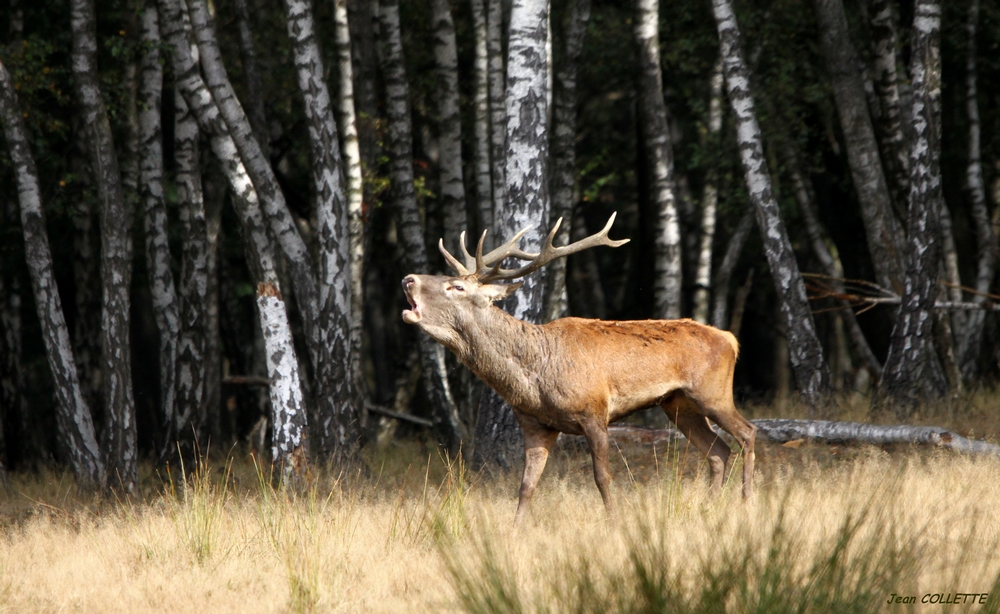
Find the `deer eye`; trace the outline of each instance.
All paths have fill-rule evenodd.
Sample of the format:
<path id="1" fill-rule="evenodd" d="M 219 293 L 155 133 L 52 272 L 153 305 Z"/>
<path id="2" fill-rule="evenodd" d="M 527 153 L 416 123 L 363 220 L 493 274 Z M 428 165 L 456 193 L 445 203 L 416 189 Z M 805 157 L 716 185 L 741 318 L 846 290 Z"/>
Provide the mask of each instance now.
<path id="1" fill-rule="evenodd" d="M 455 284 L 457 285 L 452 285 L 447 289 L 452 290 L 463 292 L 466 290 L 463 286 L 459 285 Z"/>

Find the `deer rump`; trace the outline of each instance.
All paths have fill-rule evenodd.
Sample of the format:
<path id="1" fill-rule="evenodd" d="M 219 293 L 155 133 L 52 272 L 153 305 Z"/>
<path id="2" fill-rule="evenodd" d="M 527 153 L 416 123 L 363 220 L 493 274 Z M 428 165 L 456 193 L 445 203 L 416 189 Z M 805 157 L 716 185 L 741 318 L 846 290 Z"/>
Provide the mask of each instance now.
<path id="1" fill-rule="evenodd" d="M 607 236 L 615 218 L 613 214 L 601 232 L 566 246 L 554 247 L 552 242 L 561 221 L 555 224 L 538 255 L 524 252 L 516 245 L 525 231 L 521 231 L 503 245 L 483 256 L 484 231 L 474 257 L 468 253 L 463 232 L 460 245 L 464 263 L 447 252 L 439 241 L 439 249 L 458 277 L 408 274 L 401 283 L 410 307 L 401 314 L 405 322 L 416 325 L 456 354 L 461 361 L 511 405 L 525 436 L 525 464 L 516 519 L 523 517 L 559 432 L 584 435 L 592 452 L 595 479 L 608 512 L 612 515 L 607 424 L 638 410 L 658 404 L 709 464 L 712 490 L 720 490 L 731 451 L 709 424 L 710 418 L 741 445 L 743 462 L 743 496 L 751 496 L 756 428 L 738 413 L 733 402 L 732 381 L 739 346 L 733 334 L 690 320 L 605 321 L 567 317 L 541 326 L 519 320 L 492 305 L 516 291 L 520 283 L 503 285 L 491 282 L 520 279 L 555 259 L 598 245 L 618 247 L 628 240 L 613 241 Z M 506 257 L 529 262 L 514 270 L 500 267 Z"/>

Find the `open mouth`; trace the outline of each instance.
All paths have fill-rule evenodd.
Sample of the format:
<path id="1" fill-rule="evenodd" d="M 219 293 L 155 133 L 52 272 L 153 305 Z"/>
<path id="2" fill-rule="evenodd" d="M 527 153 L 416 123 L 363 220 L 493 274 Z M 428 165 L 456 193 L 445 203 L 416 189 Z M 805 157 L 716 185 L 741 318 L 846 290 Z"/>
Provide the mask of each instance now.
<path id="1" fill-rule="evenodd" d="M 403 310 L 402 315 L 404 322 L 414 324 L 421 319 L 420 307 L 419 306 L 413 297 L 410 290 L 414 282 L 411 278 L 407 278 L 403 280 L 402 284 L 405 296 L 410 306 L 410 309 Z"/>

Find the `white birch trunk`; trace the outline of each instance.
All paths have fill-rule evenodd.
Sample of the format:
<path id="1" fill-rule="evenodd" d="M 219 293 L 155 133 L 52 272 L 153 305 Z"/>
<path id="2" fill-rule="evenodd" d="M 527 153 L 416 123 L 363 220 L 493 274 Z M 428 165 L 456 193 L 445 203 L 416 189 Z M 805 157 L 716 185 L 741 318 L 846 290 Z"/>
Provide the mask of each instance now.
<path id="1" fill-rule="evenodd" d="M 973 302 L 980 303 L 986 300 L 985 293 L 989 293 L 996 271 L 999 249 L 997 235 L 993 227 L 987 207 L 981 156 L 981 125 L 978 105 L 976 32 L 979 19 L 979 0 L 972 0 L 966 22 L 967 53 L 965 82 L 966 110 L 969 125 L 966 182 L 975 228 L 977 247 L 977 271 L 975 288 L 978 294 L 972 298 Z M 981 350 L 985 319 L 985 311 L 975 311 L 967 315 L 964 329 L 959 331 L 958 358 L 963 377 L 967 380 L 975 379 L 977 371 L 977 363 Z"/>
<path id="2" fill-rule="evenodd" d="M 436 91 L 439 133 L 438 138 L 440 154 L 439 159 L 441 208 L 443 212 L 443 237 L 446 245 L 451 247 L 457 244 L 460 233 L 467 230 L 466 196 L 463 180 L 461 143 L 461 118 L 459 105 L 458 60 L 454 25 L 448 0 L 432 0 L 431 9 L 434 32 L 434 50 L 437 87 Z"/>
<path id="3" fill-rule="evenodd" d="M 93 0 L 73 0 L 71 4 L 71 24 L 73 36 L 72 65 L 76 93 L 86 131 L 92 169 L 100 202 L 102 313 L 103 392 L 105 404 L 106 427 L 102 447 L 110 474 L 115 476 L 109 485 L 130 494 L 136 492 L 138 477 L 135 406 L 133 398 L 129 330 L 130 315 L 131 245 L 132 212 L 123 190 L 120 170 L 97 73 L 96 17 Z"/>
<path id="4" fill-rule="evenodd" d="M 659 0 L 636 0 L 635 34 L 639 50 L 639 106 L 642 135 L 646 152 L 651 184 L 649 189 L 652 207 L 655 212 L 654 271 L 654 317 L 672 319 L 681 317 L 682 254 L 679 219 L 676 197 L 672 146 L 663 94 L 658 31 Z"/>
<path id="5" fill-rule="evenodd" d="M 911 73 L 913 97 L 913 138 L 911 153 L 910 200 L 908 226 L 909 245 L 904 290 L 883 373 L 874 403 L 894 402 L 899 412 L 904 413 L 922 402 L 945 395 L 948 384 L 934 348 L 933 335 L 933 308 L 937 293 L 936 273 L 940 264 L 939 216 L 935 206 L 940 200 L 939 144 L 935 113 L 936 99 L 940 94 L 940 61 L 938 43 L 940 31 L 940 5 L 932 0 L 918 0 L 915 11 L 912 45 Z"/>
<path id="6" fill-rule="evenodd" d="M 304 478 L 308 457 L 307 420 L 296 355 L 283 299 L 275 286 L 267 283 L 260 283 L 257 289 L 257 305 L 264 339 L 272 413 L 272 464 L 283 488 L 296 485 Z"/>
<path id="7" fill-rule="evenodd" d="M 332 101 L 326 84 L 322 59 L 315 35 L 311 8 L 308 0 L 285 0 L 288 16 L 288 33 L 292 43 L 299 88 L 303 98 L 311 147 L 312 173 L 315 187 L 319 245 L 319 296 L 321 315 L 321 338 L 325 351 L 320 363 L 315 363 L 318 383 L 317 396 L 319 423 L 316 431 L 322 439 L 319 443 L 323 456 L 341 462 L 355 461 L 360 444 L 359 413 L 356 408 L 353 388 L 350 320 L 352 311 L 350 257 L 351 234 L 348 207 L 342 175 L 342 162 Z"/>
<path id="8" fill-rule="evenodd" d="M 730 320 L 727 313 L 729 286 L 733 270 L 752 229 L 754 224 L 754 213 L 752 207 L 743 215 L 728 242 L 726 251 L 713 279 L 713 304 L 711 325 L 724 330 L 729 326 Z"/>
<path id="9" fill-rule="evenodd" d="M 179 306 L 173 278 L 167 231 L 167 212 L 163 197 L 163 173 L 161 107 L 163 76 L 160 61 L 160 38 L 157 12 L 155 2 L 146 2 L 141 18 L 141 37 L 143 53 L 141 58 L 138 91 L 140 106 L 138 113 L 139 141 L 139 195 L 143 210 L 145 241 L 145 257 L 155 320 L 159 334 L 160 348 L 159 359 L 162 415 L 164 428 L 169 432 L 175 422 L 176 374 L 177 343 L 180 333 Z"/>
<path id="10" fill-rule="evenodd" d="M 366 396 L 363 392 L 365 387 L 362 369 L 362 353 L 364 302 L 363 276 L 365 255 L 364 246 L 363 178 L 355 109 L 350 29 L 348 19 L 347 0 L 334 0 L 335 42 L 339 76 L 339 87 L 337 104 L 340 123 L 340 132 L 343 148 L 343 164 L 346 171 L 348 216 L 349 222 L 349 246 L 351 309 L 350 325 L 351 367 L 355 399 L 362 402 Z"/>
<path id="11" fill-rule="evenodd" d="M 427 272 L 429 267 L 420 214 L 417 204 L 413 178 L 412 137 L 408 98 L 409 92 L 403 58 L 398 2 L 390 0 L 380 3 L 380 20 L 382 44 L 382 58 L 388 120 L 388 151 L 390 159 L 390 178 L 397 231 L 402 239 L 405 265 L 408 271 L 419 273 Z M 465 434 L 448 381 L 443 347 L 428 336 L 421 334 L 418 338 L 425 384 L 437 415 L 436 419 L 439 435 L 452 454 L 457 453 Z"/>
<path id="12" fill-rule="evenodd" d="M 473 157 L 476 192 L 476 201 L 478 236 L 485 228 L 494 231 L 493 192 L 490 149 L 491 143 L 490 105 L 488 35 L 485 0 L 470 0 L 475 38 L 473 108 L 474 106 L 474 148 Z"/>
<path id="13" fill-rule="evenodd" d="M 105 488 L 106 472 L 96 438 L 91 415 L 80 386 L 58 288 L 54 280 L 52 254 L 49 246 L 41 200 L 41 192 L 25 125 L 10 76 L 0 60 L 0 121 L 17 182 L 22 230 L 24 235 L 26 259 L 30 275 L 48 363 L 53 378 L 57 427 L 70 455 L 69 460 L 79 487 L 86 490 Z"/>
<path id="14" fill-rule="evenodd" d="M 248 117 L 253 129 L 254 134 L 260 146 L 265 158 L 269 158 L 269 133 L 266 120 L 264 103 L 265 99 L 260 74 L 257 63 L 256 53 L 251 26 L 247 0 L 234 0 L 240 52 L 247 94 Z"/>
<path id="15" fill-rule="evenodd" d="M 729 0 L 713 0 L 713 9 L 718 29 L 726 79 L 728 96 L 735 116 L 738 142 L 748 190 L 762 237 L 783 320 L 789 337 L 789 353 L 798 389 L 804 400 L 814 409 L 824 404 L 830 391 L 830 374 L 816 332 L 803 281 L 771 187 L 770 173 L 764 156 L 762 139 L 754 108 L 747 70 L 743 59 L 737 22 Z"/>
<path id="16" fill-rule="evenodd" d="M 693 319 L 702 323 L 708 323 L 711 285 L 712 258 L 716 223 L 718 194 L 716 183 L 717 179 L 715 171 L 710 171 L 705 185 L 702 203 L 702 211 L 701 232 L 695 283 Z M 722 101 L 724 80 L 722 58 L 720 57 L 716 62 L 711 82 L 711 96 L 709 109 L 707 143 L 714 145 L 718 140 L 722 124 Z"/>
<path id="17" fill-rule="evenodd" d="M 489 86 L 490 131 L 490 142 L 492 162 L 493 204 L 493 226 L 488 229 L 494 233 L 500 233 L 499 217 L 505 206 L 507 199 L 507 185 L 505 164 L 507 159 L 507 118 L 505 102 L 506 91 L 505 62 L 502 43 L 503 0 L 484 0 L 487 4 L 487 43 Z M 487 249 L 491 239 L 487 238 Z"/>

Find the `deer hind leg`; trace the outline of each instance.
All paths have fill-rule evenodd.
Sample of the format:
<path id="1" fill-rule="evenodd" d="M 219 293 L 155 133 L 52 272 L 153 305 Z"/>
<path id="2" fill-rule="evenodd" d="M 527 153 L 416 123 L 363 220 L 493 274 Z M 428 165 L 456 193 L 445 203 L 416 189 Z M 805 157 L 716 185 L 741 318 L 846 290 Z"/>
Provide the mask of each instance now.
<path id="1" fill-rule="evenodd" d="M 710 426 L 707 419 L 690 399 L 681 394 L 676 394 L 662 404 L 663 410 L 693 446 L 707 458 L 710 469 L 710 484 L 712 492 L 717 492 L 721 490 L 727 464 L 731 451 L 729 447 Z"/>
<path id="2" fill-rule="evenodd" d="M 757 428 L 739 413 L 730 399 L 727 404 L 720 410 L 708 408 L 707 415 L 724 430 L 736 439 L 742 449 L 743 468 L 742 472 L 743 492 L 744 499 L 748 499 L 752 494 L 752 487 L 755 459 L 754 447 Z"/>
<path id="3" fill-rule="evenodd" d="M 523 429 L 524 434 L 525 462 L 522 482 L 519 493 L 519 501 L 514 524 L 520 523 L 526 513 L 539 480 L 544 470 L 550 450 L 559 435 L 558 431 L 535 424 Z"/>
<path id="4" fill-rule="evenodd" d="M 616 514 L 610 492 L 611 480 L 609 461 L 609 440 L 606 424 L 583 424 L 584 436 L 591 450 L 593 465 L 594 478 L 601 495 L 609 518 L 613 518 Z"/>

